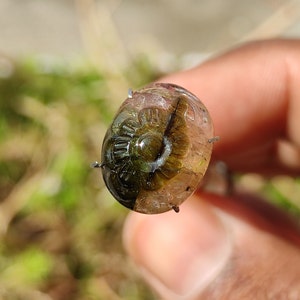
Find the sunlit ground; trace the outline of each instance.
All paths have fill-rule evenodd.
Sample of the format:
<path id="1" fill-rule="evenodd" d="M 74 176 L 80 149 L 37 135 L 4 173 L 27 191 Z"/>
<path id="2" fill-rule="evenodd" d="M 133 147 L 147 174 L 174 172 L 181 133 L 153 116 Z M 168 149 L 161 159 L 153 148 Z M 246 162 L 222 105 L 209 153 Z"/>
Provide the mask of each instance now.
<path id="1" fill-rule="evenodd" d="M 154 299 L 152 294 L 141 281 L 124 253 L 121 242 L 122 224 L 128 211 L 112 199 L 105 188 L 98 170 L 90 168 L 90 163 L 99 159 L 102 138 L 108 125 L 112 118 L 112 112 L 109 105 L 114 93 L 110 88 L 106 77 L 89 65 L 75 66 L 33 59 L 17 63 L 2 58 L 2 76 L 0 80 L 0 200 L 0 299 L 48 299 L 47 294 L 54 299 Z M 299 216 L 300 204 L 300 182 L 289 177 L 277 177 L 267 182 L 256 175 L 246 175 L 240 179 L 240 184 L 248 189 L 262 194 L 279 206 L 284 208 L 293 216 Z M 130 72 L 124 71 L 131 86 L 136 87 L 151 81 L 158 76 L 144 58 L 132 63 Z"/>
<path id="2" fill-rule="evenodd" d="M 109 196 L 103 184 L 99 171 L 90 168 L 90 163 L 99 159 L 102 137 L 113 115 L 108 104 L 113 93 L 109 89 L 105 77 L 90 66 L 71 66 L 33 60 L 14 63 L 2 58 L 2 76 L 0 80 L 0 200 L 0 299 L 50 299 L 45 296 L 50 295 L 54 299 L 152 299 L 151 295 L 132 270 L 130 263 L 124 254 L 121 243 L 122 224 L 127 211 Z M 143 84 L 153 79 L 157 74 L 147 66 L 147 60 L 134 62 L 127 77 L 133 86 Z M 124 90 L 124 100 L 128 91 Z"/>
<path id="3" fill-rule="evenodd" d="M 0 55 L 0 299 L 48 300 L 83 299 L 127 300 L 138 299 L 157 299 L 141 279 L 123 249 L 121 238 L 123 222 L 128 212 L 109 195 L 102 181 L 100 171 L 89 167 L 92 161 L 99 160 L 102 138 L 118 106 L 126 97 L 128 87 L 137 88 L 159 77 L 163 72 L 177 69 L 186 64 L 179 58 L 175 58 L 153 62 L 153 58 L 146 55 L 135 55 L 125 62 L 112 51 L 120 46 L 112 31 L 108 31 L 109 38 L 97 40 L 90 25 L 83 16 L 82 29 L 88 56 L 87 60 L 62 61 L 44 56 L 16 59 Z M 248 174 L 237 178 L 240 188 L 263 195 L 269 201 L 284 210 L 296 220 L 300 220 L 300 180 L 285 176 L 276 177 L 268 181 L 255 174 Z"/>

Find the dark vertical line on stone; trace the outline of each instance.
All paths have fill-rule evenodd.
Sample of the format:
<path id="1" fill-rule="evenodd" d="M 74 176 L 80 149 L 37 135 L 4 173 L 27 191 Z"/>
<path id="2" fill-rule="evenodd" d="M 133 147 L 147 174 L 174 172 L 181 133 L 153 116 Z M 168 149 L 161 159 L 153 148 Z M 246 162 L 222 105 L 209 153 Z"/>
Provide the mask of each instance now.
<path id="1" fill-rule="evenodd" d="M 177 111 L 180 103 L 182 100 L 182 99 L 180 96 L 177 101 L 176 105 L 172 113 L 171 114 L 167 124 L 166 128 L 164 132 L 164 136 L 168 136 L 170 133 L 172 127 L 174 123 L 174 121 L 177 115 Z M 162 145 L 163 147 L 163 142 Z"/>
<path id="2" fill-rule="evenodd" d="M 155 160 L 156 160 L 160 157 L 164 150 L 165 145 L 164 144 L 164 137 L 169 135 L 174 124 L 175 118 L 177 117 L 177 113 L 181 100 L 182 102 L 182 97 L 178 97 L 177 100 L 177 102 L 174 109 L 171 113 L 168 120 L 163 136 L 161 143 L 161 147 L 157 155 Z M 154 170 L 150 172 L 147 178 L 147 185 L 150 189 L 151 184 L 151 180 L 152 182 L 156 170 Z"/>

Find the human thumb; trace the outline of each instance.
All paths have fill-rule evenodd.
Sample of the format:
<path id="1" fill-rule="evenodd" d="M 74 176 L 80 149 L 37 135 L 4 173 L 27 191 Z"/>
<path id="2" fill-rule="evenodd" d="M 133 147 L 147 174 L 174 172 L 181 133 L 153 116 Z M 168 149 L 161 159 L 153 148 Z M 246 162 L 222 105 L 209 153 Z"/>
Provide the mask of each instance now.
<path id="1" fill-rule="evenodd" d="M 147 281 L 162 298 L 167 300 L 212 299 L 273 299 L 279 297 L 290 299 L 300 299 L 300 252 L 297 246 L 272 233 L 271 225 L 262 218 L 251 213 L 239 206 L 230 213 L 214 206 L 203 200 L 211 200 L 212 196 L 194 195 L 183 204 L 178 215 L 173 212 L 157 215 L 144 215 L 133 213 L 127 219 L 124 232 L 124 242 L 126 248 Z M 222 197 L 222 201 L 227 199 Z"/>

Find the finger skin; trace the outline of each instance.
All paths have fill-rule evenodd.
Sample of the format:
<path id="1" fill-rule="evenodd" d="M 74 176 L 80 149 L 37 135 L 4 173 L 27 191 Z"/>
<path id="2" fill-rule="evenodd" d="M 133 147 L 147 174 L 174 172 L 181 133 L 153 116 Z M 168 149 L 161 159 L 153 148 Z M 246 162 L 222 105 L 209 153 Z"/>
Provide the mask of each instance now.
<path id="1" fill-rule="evenodd" d="M 128 252 L 139 267 L 147 280 L 163 299 L 181 299 L 300 299 L 300 237 L 297 227 L 287 225 L 276 214 L 271 218 L 268 210 L 262 211 L 256 206 L 248 207 L 242 196 L 224 197 L 203 194 L 199 192 L 182 204 L 180 214 L 170 213 L 153 216 L 140 215 L 135 213 L 130 214 L 127 220 L 124 233 L 124 243 Z M 300 40 L 271 40 L 247 44 L 213 59 L 194 69 L 167 76 L 160 81 L 181 85 L 195 94 L 204 102 L 211 114 L 215 127 L 215 132 L 221 139 L 215 145 L 215 157 L 226 162 L 230 168 L 239 171 L 259 171 L 284 172 L 291 170 L 298 174 L 300 169 L 300 83 Z M 195 262 L 196 254 L 206 260 L 208 254 L 215 253 L 218 266 L 204 267 L 198 273 L 193 269 L 194 280 L 185 278 L 191 273 L 188 265 Z M 210 245 L 217 245 L 218 240 L 221 244 L 217 247 L 223 256 L 215 248 L 210 250 Z M 218 233 L 213 235 L 214 227 Z M 217 242 L 212 243 L 214 235 Z M 212 210 L 216 217 L 212 217 Z M 193 283 L 192 288 L 187 287 Z"/>
<path id="2" fill-rule="evenodd" d="M 150 216 L 133 213 L 129 216 L 125 227 L 124 238 L 126 249 L 140 269 L 141 273 L 163 300 L 228 299 L 300 299 L 300 252 L 299 248 L 300 238 L 295 238 L 292 226 L 288 235 L 294 236 L 294 243 L 290 242 L 275 233 L 271 219 L 265 218 L 240 202 L 238 198 L 207 195 L 198 193 L 183 204 L 179 214 L 171 213 Z M 211 208 L 209 203 L 214 203 L 215 207 Z M 217 235 L 214 231 L 212 225 L 216 227 Z M 220 222 L 224 227 L 218 228 Z M 199 263 L 204 260 L 207 264 Z M 199 267 L 197 271 L 192 268 Z"/>
<path id="3" fill-rule="evenodd" d="M 300 165 L 300 157 L 299 153 L 300 139 L 299 133 L 300 129 L 300 40 L 271 40 L 269 41 L 255 42 L 248 44 L 208 61 L 194 69 L 167 76 L 161 80 L 181 85 L 197 95 L 207 107 L 213 119 L 216 135 L 220 136 L 220 141 L 216 143 L 214 153 L 217 158 L 224 161 L 234 170 L 251 171 L 260 169 L 285 171 L 287 169 L 294 169 L 299 175 Z M 287 165 L 278 146 L 278 139 L 285 139 L 293 146 L 293 160 Z"/>
<path id="4" fill-rule="evenodd" d="M 228 261 L 226 266 L 219 275 L 203 292 L 199 293 L 195 299 L 300 299 L 300 253 L 299 248 L 274 234 L 269 233 L 267 222 L 263 220 L 254 220 L 262 217 L 252 212 L 248 212 L 243 207 L 243 217 L 233 218 L 231 214 L 227 220 L 226 224 L 230 229 L 230 233 L 232 234 L 233 246 L 232 256 Z M 260 223 L 260 226 L 253 226 L 253 222 Z M 227 199 L 230 201 L 236 201 L 239 199 Z"/>
<path id="5" fill-rule="evenodd" d="M 222 217 L 225 218 L 225 222 L 230 228 L 233 244 L 233 251 L 227 265 L 219 275 L 217 279 L 211 283 L 198 299 L 300 299 L 300 228 L 287 216 L 281 211 L 272 206 L 268 203 L 256 196 L 244 194 L 228 197 L 222 197 L 214 195 L 205 195 L 198 192 L 197 196 L 199 201 L 205 201 L 222 210 Z"/>

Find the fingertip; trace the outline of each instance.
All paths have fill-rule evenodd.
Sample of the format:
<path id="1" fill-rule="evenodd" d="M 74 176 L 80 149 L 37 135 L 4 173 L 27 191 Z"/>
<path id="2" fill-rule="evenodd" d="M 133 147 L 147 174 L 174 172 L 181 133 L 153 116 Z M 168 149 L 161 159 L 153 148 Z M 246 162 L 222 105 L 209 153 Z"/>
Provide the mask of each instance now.
<path id="1" fill-rule="evenodd" d="M 130 214 L 126 222 L 124 230 L 124 245 L 130 255 L 148 282 L 162 295 L 169 299 L 176 299 L 176 297 L 192 295 L 205 288 L 224 266 L 230 254 L 231 244 L 228 236 L 228 232 L 218 217 L 211 209 L 209 205 L 203 202 L 195 195 L 188 199 L 181 207 L 179 214 L 177 214 L 172 211 L 158 215 L 142 215 L 134 213 Z"/>
<path id="2" fill-rule="evenodd" d="M 123 243 L 126 250 L 130 256 L 135 256 L 135 251 L 136 237 L 143 234 L 141 231 L 143 227 L 143 223 L 145 222 L 145 218 L 147 218 L 147 215 L 142 214 L 134 212 L 130 212 L 127 217 L 124 224 L 123 229 Z"/>
<path id="3" fill-rule="evenodd" d="M 285 161 L 278 161 L 276 144 L 279 138 L 285 138 L 299 146 L 299 130 L 300 126 L 299 105 L 299 83 L 300 74 L 298 70 L 300 55 L 300 42 L 296 40 L 282 40 L 278 39 L 247 44 L 212 59 L 193 69 L 169 75 L 161 80 L 181 85 L 192 92 L 204 103 L 211 115 L 215 129 L 215 134 L 220 136 L 220 142 L 216 143 L 214 152 L 217 157 L 227 163 L 232 169 L 242 171 L 252 171 L 259 168 L 269 170 L 275 168 L 279 170 L 286 168 Z"/>
<path id="4" fill-rule="evenodd" d="M 189 198 L 182 206 L 179 214 L 172 212 L 156 215 L 143 215 L 136 213 L 131 213 L 126 222 L 124 230 L 124 239 L 125 247 L 145 279 L 160 296 L 167 300 L 209 299 L 213 296 L 222 295 L 229 299 L 252 299 L 254 295 L 269 293 L 278 295 L 287 288 L 299 293 L 300 259 L 299 248 L 281 238 L 267 229 L 264 221 L 242 206 L 233 204 L 229 209 L 225 209 L 226 203 L 240 201 L 237 197 L 223 197 L 211 195 L 197 194 Z M 222 205 L 212 206 L 208 201 L 217 204 L 221 201 L 226 202 Z M 241 278 L 248 278 L 242 285 Z M 246 294 L 248 298 L 244 298 Z"/>

